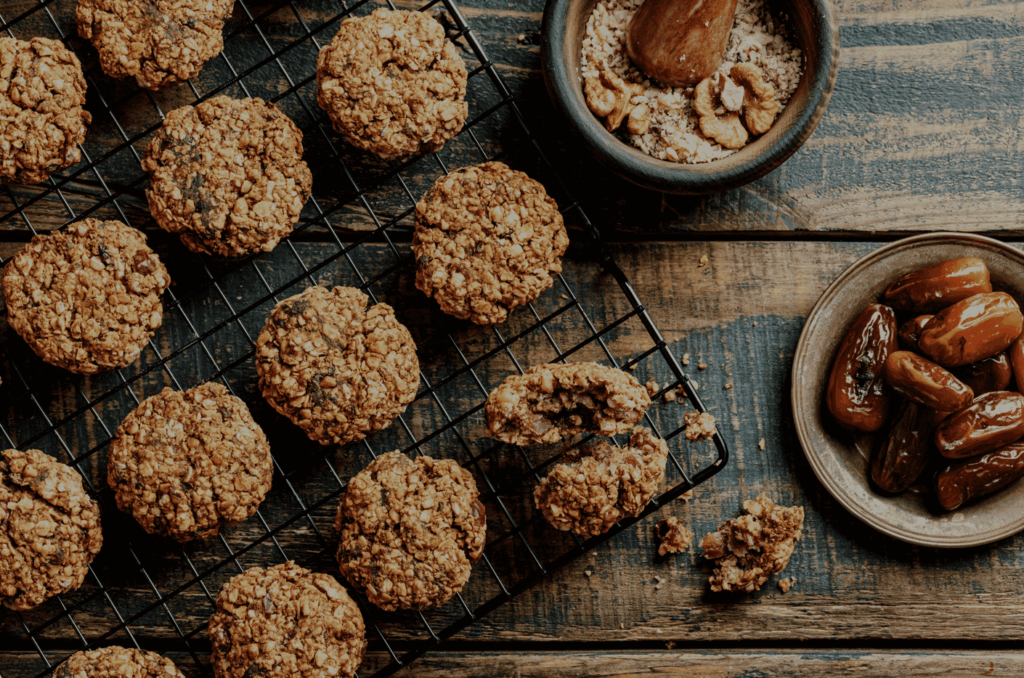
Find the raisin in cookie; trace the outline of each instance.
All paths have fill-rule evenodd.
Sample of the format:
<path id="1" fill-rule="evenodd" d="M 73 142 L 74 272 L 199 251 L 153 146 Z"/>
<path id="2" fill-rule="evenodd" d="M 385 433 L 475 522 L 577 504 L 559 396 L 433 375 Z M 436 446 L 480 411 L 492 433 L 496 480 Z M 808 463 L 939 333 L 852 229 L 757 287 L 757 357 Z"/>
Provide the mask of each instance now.
<path id="1" fill-rule="evenodd" d="M 568 237 L 557 205 L 541 184 L 498 161 L 463 168 L 438 179 L 416 206 L 413 248 L 417 263 L 416 285 L 425 295 L 434 298 L 445 313 L 483 325 L 503 322 L 511 311 L 533 301 L 553 284 L 553 276 L 562 271 L 561 258 L 568 246 Z"/>
<path id="2" fill-rule="evenodd" d="M 154 652 L 116 646 L 110 646 L 90 651 L 80 651 L 74 654 L 53 673 L 53 678 L 185 678 L 171 660 L 162 657 Z"/>
<path id="3" fill-rule="evenodd" d="M 535 489 L 534 498 L 537 507 L 553 527 L 587 537 L 603 534 L 622 518 L 638 516 L 654 495 L 664 477 L 668 451 L 667 444 L 644 427 L 635 427 L 627 446 L 619 449 L 605 441 L 571 450 L 566 455 L 566 462 L 555 465 Z"/>
<path id="4" fill-rule="evenodd" d="M 592 432 L 607 436 L 627 432 L 637 423 L 651 403 L 647 390 L 631 375 L 618 369 L 587 362 L 547 364 L 531 368 L 521 375 L 510 376 L 489 394 L 485 406 L 487 422 L 487 435 L 502 442 L 518 445 L 555 442 L 566 436 Z"/>
<path id="5" fill-rule="evenodd" d="M 101 66 L 108 76 L 119 79 L 134 77 L 139 86 L 154 90 L 193 78 L 204 64 L 222 51 L 224 23 L 234 4 L 233 0 L 78 0 L 76 15 L 78 33 L 83 38 L 91 40 L 98 53 Z"/>
<path id="6" fill-rule="evenodd" d="M 441 605 L 461 590 L 470 577 L 472 564 L 481 558 L 486 538 L 486 516 L 472 475 L 453 461 L 420 456 L 414 460 L 397 451 L 382 455 L 350 480 L 338 508 L 336 526 L 340 536 L 338 555 L 340 571 L 352 586 L 364 592 L 370 601 L 384 610 L 421 610 Z"/>
<path id="7" fill-rule="evenodd" d="M 2 280 L 10 325 L 44 361 L 79 374 L 90 374 L 124 367 L 135 361 L 162 321 L 163 309 L 160 296 L 170 284 L 169 274 L 157 256 L 146 244 L 146 235 L 120 222 L 84 219 L 48 236 L 38 235 L 4 266 Z"/>
<path id="8" fill-rule="evenodd" d="M 253 419 L 245 403 L 233 395 L 221 384 L 207 383 L 183 392 L 166 388 L 160 393 L 144 400 L 119 426 L 108 452 L 107 478 L 119 508 L 132 515 L 147 532 L 170 537 L 180 542 L 213 537 L 223 525 L 241 522 L 254 514 L 271 486 L 273 466 L 267 437 Z"/>
<path id="9" fill-rule="evenodd" d="M 334 128 L 353 145 L 386 160 L 405 158 L 439 149 L 461 130 L 468 113 L 465 101 L 467 77 L 465 65 L 451 41 L 447 39 L 443 28 L 435 19 L 419 11 L 391 10 L 381 8 L 367 16 L 348 18 L 342 22 L 334 39 L 320 51 L 317 62 L 318 102 L 331 118 Z"/>
<path id="10" fill-rule="evenodd" d="M 101 549 L 102 541 L 99 506 L 85 491 L 81 477 L 76 471 L 37 450 L 22 451 L 10 449 L 0 452 L 0 604 L 15 610 L 25 610 L 35 607 L 51 597 L 74 589 L 81 585 L 88 571 L 88 566 Z"/>
<path id="11" fill-rule="evenodd" d="M 355 288 L 314 286 L 276 305 L 257 340 L 256 368 L 262 393 L 272 407 L 305 431 L 311 439 L 323 445 L 352 443 L 388 426 L 414 398 L 419 384 L 419 367 L 415 344 L 407 328 L 398 321 L 391 306 L 383 303 L 367 308 L 368 296 Z"/>
<path id="12" fill-rule="evenodd" d="M 804 518 L 804 508 L 778 506 L 763 493 L 755 500 L 748 500 L 743 503 L 744 514 L 721 525 L 718 530 L 703 537 L 699 543 L 705 558 L 715 561 L 714 573 L 709 579 L 712 591 L 736 591 L 751 592 L 757 590 L 774 574 L 782 571 L 786 566 L 801 535 Z"/>
<path id="13" fill-rule="evenodd" d="M 291 561 L 271 568 L 252 568 L 236 576 L 223 586 L 216 601 L 216 609 L 209 622 L 208 631 L 212 646 L 212 666 L 216 678 L 321 678 L 325 676 L 348 678 L 354 675 L 366 647 L 364 621 L 358 608 L 345 589 L 331 575 L 310 572 Z"/>
<path id="14" fill-rule="evenodd" d="M 303 159 L 302 133 L 289 118 L 260 99 L 233 99 L 220 95 L 198 105 L 181 107 L 169 113 L 147 149 L 141 166 L 149 175 L 150 186 L 146 193 L 152 215 L 163 230 L 180 234 L 181 241 L 192 251 L 228 258 L 238 258 L 273 249 L 280 240 L 290 234 L 311 191 L 312 175 Z"/>
<path id="15" fill-rule="evenodd" d="M 59 41 L 41 38 L 25 41 L 0 37 L 0 183 L 38 184 L 44 181 L 53 173 L 79 162 L 81 158 L 79 144 L 84 141 L 87 126 L 92 122 L 91 114 L 83 109 L 86 99 L 86 83 L 79 60 Z"/>

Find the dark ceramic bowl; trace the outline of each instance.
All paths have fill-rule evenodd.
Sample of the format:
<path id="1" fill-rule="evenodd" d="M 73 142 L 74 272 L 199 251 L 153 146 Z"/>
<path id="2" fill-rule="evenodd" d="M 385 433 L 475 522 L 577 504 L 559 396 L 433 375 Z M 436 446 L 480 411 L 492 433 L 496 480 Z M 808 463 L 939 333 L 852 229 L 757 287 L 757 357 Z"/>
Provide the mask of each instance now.
<path id="1" fill-rule="evenodd" d="M 601 121 L 587 108 L 580 73 L 581 47 L 587 21 L 597 0 L 549 0 L 544 15 L 542 33 L 542 64 L 549 96 L 599 162 L 622 178 L 649 189 L 679 194 L 707 194 L 735 188 L 757 179 L 778 167 L 796 151 L 812 133 L 824 113 L 834 86 L 838 65 L 839 37 L 834 11 L 829 0 L 768 0 L 773 12 L 787 14 L 790 39 L 802 50 L 805 60 L 805 72 L 791 100 L 768 132 L 730 156 L 707 163 L 689 165 L 655 159 L 608 132 Z"/>

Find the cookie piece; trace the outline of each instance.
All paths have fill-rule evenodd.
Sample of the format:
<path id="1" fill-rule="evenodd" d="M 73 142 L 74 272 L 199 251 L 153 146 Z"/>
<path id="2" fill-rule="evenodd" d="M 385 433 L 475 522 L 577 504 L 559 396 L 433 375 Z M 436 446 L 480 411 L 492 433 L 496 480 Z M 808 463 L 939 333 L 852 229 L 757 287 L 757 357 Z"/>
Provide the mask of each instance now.
<path id="1" fill-rule="evenodd" d="M 22 451 L 11 449 L 0 452 L 0 604 L 15 610 L 28 610 L 55 596 L 80 587 L 87 573 L 89 565 L 101 549 L 102 541 L 99 506 L 85 491 L 81 476 L 73 469 L 37 450 Z"/>
<path id="2" fill-rule="evenodd" d="M 470 577 L 472 564 L 482 557 L 486 539 L 486 517 L 473 476 L 454 461 L 421 456 L 413 460 L 397 451 L 381 455 L 349 481 L 338 508 L 335 526 L 340 536 L 338 558 L 340 571 L 352 586 L 364 592 L 370 602 L 385 610 L 421 610 L 442 605 L 461 590 Z"/>
<path id="3" fill-rule="evenodd" d="M 91 114 L 83 109 L 86 99 L 86 83 L 79 59 L 59 41 L 41 38 L 25 41 L 0 37 L 0 183 L 38 184 L 44 181 L 53 173 L 77 163 L 81 160 L 80 144 L 84 141 L 87 127 L 92 121 Z"/>
<path id="4" fill-rule="evenodd" d="M 685 426 L 684 435 L 688 441 L 693 442 L 712 439 L 717 430 L 716 418 L 709 413 L 693 410 L 684 413 L 684 422 Z"/>
<path id="5" fill-rule="evenodd" d="M 47 236 L 38 235 L 3 267 L 2 282 L 10 325 L 44 361 L 79 374 L 90 374 L 124 367 L 135 361 L 162 321 L 163 309 L 160 296 L 170 284 L 170 277 L 157 256 L 146 244 L 146 235 L 120 222 L 85 218 Z"/>
<path id="6" fill-rule="evenodd" d="M 632 375 L 617 369 L 589 362 L 547 364 L 531 368 L 521 375 L 510 376 L 489 394 L 485 406 L 487 421 L 487 435 L 502 442 L 518 445 L 555 442 L 564 437 L 592 431 L 605 436 L 628 432 L 639 421 L 651 402 L 646 390 Z"/>
<path id="7" fill-rule="evenodd" d="M 256 367 L 261 391 L 271 406 L 298 426 L 313 440 L 323 445 L 351 443 L 388 426 L 415 397 L 419 382 L 419 367 L 415 344 L 407 328 L 398 321 L 389 305 L 381 303 L 367 309 L 368 296 L 355 288 L 313 286 L 275 306 L 257 340 Z"/>
<path id="8" fill-rule="evenodd" d="M 490 162 L 460 169 L 438 179 L 417 205 L 412 249 L 417 260 L 416 287 L 436 301 L 444 313 L 482 325 L 502 323 L 514 309 L 532 302 L 553 285 L 553 276 L 562 271 L 561 259 L 568 246 L 568 237 L 557 205 L 540 183 L 500 162 Z"/>
<path id="9" fill-rule="evenodd" d="M 288 117 L 259 98 L 238 100 L 221 95 L 194 106 L 185 106 L 169 113 L 144 154 L 142 168 L 148 173 L 150 185 L 146 193 L 152 215 L 164 231 L 180 234 L 181 242 L 192 251 L 228 258 L 239 258 L 272 249 L 291 232 L 311 191 L 312 175 L 303 159 L 302 133 Z"/>
<path id="10" fill-rule="evenodd" d="M 222 28 L 235 0 L 143 0 L 78 0 L 76 15 L 78 32 L 81 37 L 90 40 L 98 53 L 101 66 L 108 76 L 119 79 L 134 77 L 139 86 L 154 90 L 193 78 L 205 63 L 220 53 L 223 48 Z"/>
<path id="11" fill-rule="evenodd" d="M 804 519 L 804 508 L 777 506 L 763 493 L 755 500 L 748 500 L 743 503 L 744 514 L 721 525 L 718 530 L 703 537 L 700 542 L 705 558 L 716 561 L 713 574 L 709 580 L 712 591 L 738 591 L 751 592 L 757 590 L 774 574 L 782 571 L 787 565 L 800 536 Z"/>
<path id="12" fill-rule="evenodd" d="M 676 517 L 671 517 L 657 521 L 655 533 L 659 541 L 658 556 L 681 553 L 689 548 L 695 536 L 693 532 Z"/>
<path id="13" fill-rule="evenodd" d="M 465 102 L 467 75 L 465 64 L 439 22 L 422 12 L 380 8 L 367 16 L 345 18 L 330 44 L 321 49 L 317 61 L 318 102 L 332 120 L 334 129 L 354 146 L 386 160 L 401 159 L 438 150 L 461 130 L 468 114 L 468 107 Z"/>
<path id="14" fill-rule="evenodd" d="M 221 590 L 216 601 L 216 609 L 209 622 L 208 631 L 212 646 L 212 664 L 216 678 L 295 678 L 350 677 L 354 675 L 366 648 L 364 621 L 358 608 L 344 588 L 331 575 L 310 572 L 291 561 L 271 568 L 252 568 L 232 578 Z"/>
<path id="15" fill-rule="evenodd" d="M 52 678 L 185 678 L 171 660 L 163 657 L 154 652 L 116 646 L 111 646 L 95 650 L 77 652 L 55 670 Z"/>
<path id="16" fill-rule="evenodd" d="M 638 516 L 654 495 L 664 477 L 668 451 L 667 444 L 644 427 L 634 427 L 628 446 L 618 448 L 602 440 L 593 445 L 573 449 L 566 453 L 564 463 L 557 463 L 534 490 L 535 505 L 554 528 L 587 537 L 603 534 L 622 518 Z"/>
<path id="17" fill-rule="evenodd" d="M 132 515 L 147 532 L 164 536 L 183 542 L 215 536 L 223 525 L 241 522 L 254 514 L 271 486 L 273 467 L 269 444 L 263 431 L 253 419 L 245 403 L 218 383 L 206 383 L 183 392 L 168 388 L 140 403 L 118 428 L 108 452 L 107 479 L 120 509 Z"/>

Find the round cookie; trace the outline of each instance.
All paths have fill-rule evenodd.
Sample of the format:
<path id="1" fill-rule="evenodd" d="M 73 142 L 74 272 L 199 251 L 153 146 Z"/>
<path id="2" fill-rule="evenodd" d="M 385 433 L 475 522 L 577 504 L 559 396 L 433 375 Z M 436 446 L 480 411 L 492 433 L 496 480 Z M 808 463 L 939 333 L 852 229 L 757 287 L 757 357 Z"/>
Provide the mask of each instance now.
<path id="1" fill-rule="evenodd" d="M 380 8 L 369 15 L 344 19 L 332 42 L 320 50 L 317 62 L 318 102 L 331 118 L 335 130 L 358 148 L 372 153 L 385 160 L 400 159 L 438 150 L 461 130 L 468 114 L 468 107 L 465 102 L 467 75 L 465 64 L 439 22 L 423 12 Z"/>
<path id="2" fill-rule="evenodd" d="M 330 575 L 311 572 L 291 562 L 269 568 L 252 568 L 234 577 L 221 589 L 208 629 L 212 647 L 212 666 L 216 678 L 295 678 L 350 677 L 354 675 L 366 647 L 364 622 L 360 611 L 345 589 Z"/>
<path id="3" fill-rule="evenodd" d="M 628 432 L 639 421 L 651 403 L 648 392 L 633 375 L 618 369 L 590 362 L 548 364 L 532 367 L 522 374 L 509 376 L 489 394 L 485 404 L 487 425 L 486 434 L 502 442 L 521 446 L 540 443 L 554 443 L 566 436 L 592 432 L 607 436 Z"/>
<path id="4" fill-rule="evenodd" d="M 89 565 L 102 548 L 102 538 L 99 506 L 85 491 L 81 476 L 71 468 L 37 450 L 22 451 L 11 449 L 0 452 L 0 603 L 13 610 L 28 610 L 55 596 L 80 587 L 87 573 Z"/>
<path id="5" fill-rule="evenodd" d="M 668 451 L 665 441 L 657 438 L 646 428 L 634 427 L 628 447 L 618 448 L 602 440 L 591 446 L 573 449 L 565 454 L 566 463 L 557 463 L 535 489 L 534 498 L 537 507 L 553 527 L 585 537 L 597 536 L 606 532 L 622 518 L 638 516 L 653 496 L 664 477 Z"/>
<path id="6" fill-rule="evenodd" d="M 370 602 L 385 610 L 421 610 L 441 605 L 461 590 L 470 577 L 472 564 L 482 557 L 486 539 L 486 517 L 473 476 L 452 460 L 435 460 L 425 455 L 412 460 L 398 451 L 381 455 L 349 481 L 338 508 L 335 526 L 339 534 L 338 560 L 341 573 L 352 586 L 364 592 Z"/>
<path id="7" fill-rule="evenodd" d="M 79 59 L 59 41 L 41 38 L 25 41 L 0 37 L 0 183 L 38 184 L 44 181 L 53 173 L 79 162 L 81 158 L 79 144 L 84 141 L 87 127 L 92 121 L 91 114 L 83 109 L 86 99 L 86 83 Z"/>
<path id="8" fill-rule="evenodd" d="M 154 652 L 117 646 L 110 646 L 90 651 L 79 651 L 58 667 L 53 674 L 53 678 L 185 678 L 170 659 L 165 658 Z"/>
<path id="9" fill-rule="evenodd" d="M 302 133 L 287 116 L 258 98 L 237 100 L 223 95 L 201 103 L 176 109 L 167 116 L 146 151 L 141 165 L 149 176 L 150 185 L 146 193 L 152 215 L 163 230 L 180 234 L 180 239 L 191 251 L 229 258 L 240 258 L 262 251 L 269 252 L 291 232 L 311 191 L 312 175 L 303 159 Z"/>
<path id="10" fill-rule="evenodd" d="M 224 23 L 234 4 L 233 0 L 84 0 L 78 0 L 76 15 L 78 32 L 81 37 L 90 40 L 98 53 L 101 66 L 108 76 L 119 79 L 134 77 L 139 86 L 154 90 L 193 78 L 204 64 L 222 51 Z"/>
<path id="11" fill-rule="evenodd" d="M 1 278 L 11 326 L 44 361 L 79 374 L 90 374 L 124 367 L 135 361 L 162 321 L 163 309 L 160 296 L 170 284 L 169 274 L 157 256 L 146 244 L 146 235 L 120 222 L 84 219 L 48 236 L 37 235 L 5 265 Z"/>
<path id="12" fill-rule="evenodd" d="M 541 184 L 499 162 L 490 162 L 463 168 L 440 178 L 417 204 L 413 248 L 417 263 L 416 287 L 434 299 L 444 313 L 482 325 L 502 323 L 511 311 L 533 301 L 554 283 L 552 276 L 562 271 L 561 258 L 568 246 L 568 237 L 557 205 Z"/>
<path id="13" fill-rule="evenodd" d="M 388 426 L 415 397 L 419 382 L 419 367 L 415 344 L 407 328 L 398 321 L 391 306 L 381 303 L 367 309 L 368 296 L 355 288 L 313 286 L 275 306 L 257 340 L 256 368 L 262 393 L 272 407 L 305 431 L 311 439 L 323 445 L 351 443 Z"/>
<path id="14" fill-rule="evenodd" d="M 167 388 L 160 393 L 144 400 L 119 426 L 108 451 L 107 478 L 119 508 L 133 516 L 146 531 L 183 542 L 215 536 L 223 525 L 241 522 L 254 514 L 271 486 L 273 467 L 269 444 L 263 431 L 255 422 L 244 402 L 231 394 L 221 383 L 206 383 L 183 392 Z"/>

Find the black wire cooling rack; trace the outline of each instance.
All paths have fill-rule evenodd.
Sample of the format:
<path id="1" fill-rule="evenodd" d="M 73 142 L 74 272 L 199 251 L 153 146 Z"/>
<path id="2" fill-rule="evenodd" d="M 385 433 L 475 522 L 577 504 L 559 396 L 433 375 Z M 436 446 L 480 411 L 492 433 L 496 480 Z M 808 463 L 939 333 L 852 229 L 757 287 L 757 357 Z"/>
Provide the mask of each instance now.
<path id="1" fill-rule="evenodd" d="M 37 36 L 59 38 L 81 57 L 88 81 L 88 109 L 95 115 L 80 163 L 37 187 L 3 186 L 0 192 L 0 227 L 7 239 L 20 239 L 85 217 L 114 218 L 145 230 L 176 281 L 165 297 L 165 322 L 137 364 L 112 373 L 81 378 L 42 364 L 6 326 L 0 331 L 0 405 L 6 417 L 0 431 L 6 446 L 41 449 L 76 467 L 102 504 L 105 544 L 82 587 L 25 613 L 0 612 L 0 649 L 22 658 L 0 666 L 0 678 L 47 675 L 74 651 L 111 644 L 143 647 L 173 656 L 186 675 L 209 675 L 206 624 L 221 584 L 245 568 L 293 559 L 307 567 L 333 573 L 333 512 L 347 479 L 379 452 L 393 449 L 455 458 L 475 473 L 488 513 L 488 545 L 465 590 L 442 608 L 422 613 L 383 613 L 357 596 L 367 622 L 370 647 L 361 674 L 385 677 L 472 624 L 557 570 L 712 476 L 727 463 L 727 447 L 717 433 L 712 451 L 681 439 L 683 406 L 654 405 L 644 423 L 671 442 L 667 487 L 638 518 L 624 520 L 603 536 L 586 540 L 552 530 L 532 507 L 530 485 L 563 451 L 554 447 L 520 448 L 498 445 L 483 436 L 482 401 L 505 376 L 535 364 L 569 359 L 602 361 L 665 382 L 657 397 L 682 387 L 695 409 L 706 409 L 626 277 L 600 244 L 600 235 L 554 171 L 502 77 L 458 7 L 448 0 L 402 5 L 436 14 L 459 47 L 470 69 L 470 117 L 461 134 L 437 153 L 400 164 L 382 164 L 339 142 L 315 102 L 315 57 L 346 15 L 366 13 L 385 3 L 287 0 L 264 4 L 239 0 L 225 30 L 225 50 L 192 81 L 156 94 L 103 76 L 91 46 L 74 35 L 74 0 L 7 0 L 0 4 L 0 34 L 25 39 Z M 306 158 L 314 172 L 314 191 L 295 233 L 272 253 L 231 265 L 194 255 L 155 227 L 146 208 L 140 156 L 166 111 L 220 94 L 264 97 L 289 114 L 305 133 Z M 213 540 L 183 547 L 150 537 L 117 510 L 104 481 L 104 452 L 120 420 L 144 398 L 165 386 L 184 389 L 216 379 L 246 401 L 270 437 L 275 461 L 274 486 L 257 515 Z M 418 397 L 391 427 L 348 449 L 319 448 L 266 406 L 255 389 L 253 341 L 274 303 L 317 283 L 357 285 L 375 301 L 389 301 L 415 336 L 423 372 Z M 499 158 L 541 180 L 563 208 L 576 252 L 591 253 L 581 262 L 569 259 L 554 288 L 499 327 L 480 328 L 445 317 L 411 287 L 410 221 L 418 195 L 449 168 Z M 22 243 L 0 244 L 4 263 Z"/>

